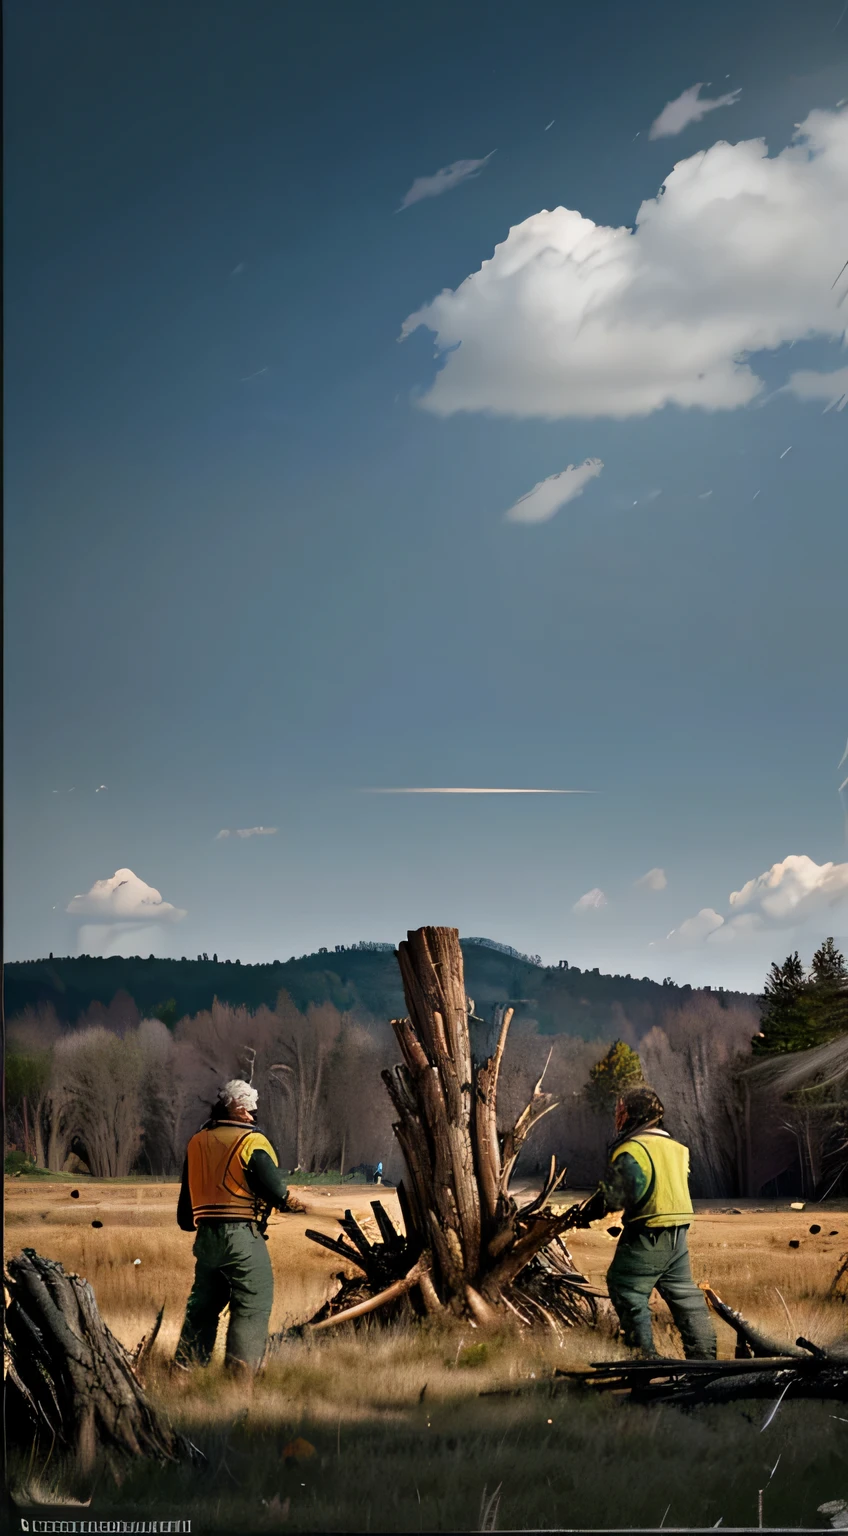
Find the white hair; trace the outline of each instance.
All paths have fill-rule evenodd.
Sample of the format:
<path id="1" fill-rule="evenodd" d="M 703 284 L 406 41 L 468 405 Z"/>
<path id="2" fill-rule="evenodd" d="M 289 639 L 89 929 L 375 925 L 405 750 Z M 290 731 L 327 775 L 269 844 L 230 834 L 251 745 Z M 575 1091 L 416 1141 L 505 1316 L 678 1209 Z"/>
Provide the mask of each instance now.
<path id="1" fill-rule="evenodd" d="M 221 1089 L 219 1097 L 221 1102 L 229 1105 L 234 1104 L 251 1112 L 255 1112 L 258 1101 L 258 1094 L 256 1090 L 243 1080 L 239 1079 L 229 1080 Z"/>

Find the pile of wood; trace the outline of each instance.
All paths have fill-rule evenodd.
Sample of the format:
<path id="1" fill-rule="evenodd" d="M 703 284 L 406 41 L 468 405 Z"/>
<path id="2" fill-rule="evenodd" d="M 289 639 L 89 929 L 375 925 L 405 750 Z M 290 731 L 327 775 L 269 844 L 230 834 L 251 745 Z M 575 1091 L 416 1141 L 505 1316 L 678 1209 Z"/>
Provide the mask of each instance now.
<path id="1" fill-rule="evenodd" d="M 397 1115 L 394 1127 L 408 1171 L 397 1191 L 405 1230 L 399 1234 L 379 1202 L 372 1203 L 382 1242 L 371 1244 L 348 1211 L 340 1222 L 346 1239 L 335 1241 L 311 1230 L 307 1235 L 362 1271 L 362 1278 L 344 1279 L 339 1293 L 311 1320 L 313 1327 L 324 1327 L 387 1307 L 387 1316 L 450 1314 L 484 1325 L 512 1317 L 524 1325 L 566 1326 L 597 1321 L 604 1296 L 577 1273 L 561 1234 L 576 1224 L 573 1212 L 556 1214 L 548 1203 L 566 1175 L 553 1158 L 540 1194 L 520 1208 L 510 1193 L 510 1178 L 525 1141 L 537 1122 L 559 1103 L 537 1083 L 531 1101 L 511 1128 L 499 1132 L 497 1106 L 498 1082 L 513 1010 L 505 1009 L 495 1051 L 483 1065 L 473 1063 L 462 954 L 456 929 L 426 927 L 410 933 L 397 951 L 409 1017 L 391 1021 L 403 1063 L 382 1074 Z"/>
<path id="2" fill-rule="evenodd" d="M 672 1402 L 682 1405 L 761 1397 L 776 1398 L 778 1403 L 786 1396 L 848 1401 L 848 1353 L 828 1352 L 800 1336 L 792 1346 L 769 1339 L 723 1302 L 710 1287 L 704 1287 L 710 1307 L 737 1333 L 736 1357 L 730 1360 L 693 1360 L 663 1359 L 594 1362 L 586 1371 L 556 1371 L 554 1376 L 593 1391 L 611 1391 L 639 1402 Z"/>
<path id="3" fill-rule="evenodd" d="M 5 1284 L 4 1349 L 7 1436 L 10 1447 L 28 1451 L 36 1460 L 58 1458 L 73 1466 L 72 1482 L 79 1490 L 89 1488 L 99 1450 L 118 1479 L 128 1461 L 143 1455 L 166 1463 L 201 1458 L 201 1453 L 173 1429 L 148 1401 L 138 1373 L 157 1333 L 162 1313 L 152 1333 L 130 1354 L 103 1323 L 90 1283 L 75 1274 L 67 1274 L 61 1264 L 27 1249 L 8 1261 Z"/>

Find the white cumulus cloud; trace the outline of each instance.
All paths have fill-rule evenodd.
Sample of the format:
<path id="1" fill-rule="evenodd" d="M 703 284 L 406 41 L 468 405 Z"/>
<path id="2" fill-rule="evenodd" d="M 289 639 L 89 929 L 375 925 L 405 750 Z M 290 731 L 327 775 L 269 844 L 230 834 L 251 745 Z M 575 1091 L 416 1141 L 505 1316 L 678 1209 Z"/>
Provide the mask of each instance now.
<path id="1" fill-rule="evenodd" d="M 662 868 L 656 867 L 651 869 L 635 882 L 636 887 L 652 891 L 660 891 L 665 889 L 667 885 L 667 878 L 665 872 Z"/>
<path id="2" fill-rule="evenodd" d="M 790 855 L 730 894 L 728 901 L 730 912 L 725 918 L 710 908 L 702 909 L 696 917 L 688 919 L 656 946 L 663 948 L 695 948 L 704 941 L 726 943 L 735 939 L 781 929 L 800 927 L 809 920 L 848 906 L 848 863 L 837 864 L 830 862 L 820 865 L 806 855 Z"/>
<path id="3" fill-rule="evenodd" d="M 807 370 L 798 371 L 792 374 L 784 388 L 801 401 L 826 401 L 826 411 L 835 408 L 841 411 L 848 403 L 848 367 L 827 372 L 818 372 Z"/>
<path id="4" fill-rule="evenodd" d="M 243 839 L 258 836 L 267 836 L 274 835 L 278 832 L 278 828 L 274 827 L 269 827 L 257 826 L 257 827 L 238 829 L 222 829 L 216 836 L 216 840 L 226 839 L 231 836 L 235 836 Z"/>
<path id="5" fill-rule="evenodd" d="M 469 179 L 476 178 L 496 151 L 492 151 L 482 159 L 468 159 L 460 160 L 440 169 L 432 175 L 417 177 L 404 196 L 398 212 L 424 199 L 439 196 Z"/>
<path id="6" fill-rule="evenodd" d="M 581 495 L 586 485 L 600 474 L 604 463 L 599 459 L 587 459 L 578 466 L 570 465 L 564 470 L 538 483 L 505 513 L 505 520 L 520 523 L 539 523 L 549 521 L 563 505 Z"/>
<path id="7" fill-rule="evenodd" d="M 704 908 L 695 916 L 684 921 L 678 929 L 673 929 L 660 944 L 649 946 L 673 949 L 695 947 L 724 925 L 724 920 L 713 908 Z"/>
<path id="8" fill-rule="evenodd" d="M 419 403 L 439 416 L 468 410 L 546 419 L 644 416 L 670 404 L 713 411 L 743 407 L 761 393 L 763 385 L 750 361 L 753 355 L 805 337 L 842 338 L 847 320 L 830 290 L 830 276 L 844 262 L 848 241 L 848 111 L 815 110 L 800 127 L 791 145 L 771 158 L 764 140 L 717 144 L 674 165 L 659 194 L 640 205 L 634 229 L 602 227 L 571 208 L 544 209 L 512 228 L 492 256 L 454 290 L 447 289 L 405 319 L 400 340 L 423 326 L 434 333 L 443 365 Z"/>
<path id="9" fill-rule="evenodd" d="M 177 922 L 186 916 L 186 912 L 164 901 L 159 891 L 148 885 L 128 868 L 117 870 L 111 878 L 97 881 L 87 893 L 76 895 L 67 906 L 66 912 L 103 924 L 130 923 L 134 926 L 140 923 L 155 922 Z"/>
<path id="10" fill-rule="evenodd" d="M 805 855 L 791 855 L 763 874 L 747 882 L 740 891 L 731 892 L 729 900 L 735 914 L 752 915 L 759 919 L 760 924 L 775 927 L 793 926 L 822 911 L 848 901 L 848 863 L 819 865 Z"/>
<path id="11" fill-rule="evenodd" d="M 605 907 L 608 903 L 604 892 L 599 888 L 593 888 L 580 897 L 571 910 L 579 914 Z"/>
<path id="12" fill-rule="evenodd" d="M 702 82 L 683 91 L 679 97 L 667 103 L 663 110 L 652 124 L 648 137 L 653 140 L 678 134 L 692 123 L 699 121 L 711 111 L 735 104 L 741 93 L 741 88 L 713 99 L 700 97 L 700 92 L 704 87 Z"/>

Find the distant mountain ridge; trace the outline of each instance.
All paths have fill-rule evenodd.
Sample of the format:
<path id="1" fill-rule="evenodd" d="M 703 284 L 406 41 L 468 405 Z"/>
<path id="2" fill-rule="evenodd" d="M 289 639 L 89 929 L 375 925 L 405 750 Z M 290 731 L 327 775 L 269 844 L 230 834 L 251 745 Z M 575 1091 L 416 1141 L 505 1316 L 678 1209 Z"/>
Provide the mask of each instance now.
<path id="1" fill-rule="evenodd" d="M 342 1010 L 354 1009 L 382 1020 L 405 1014 L 405 1005 L 397 961 L 388 947 L 362 944 L 354 947 L 340 947 L 280 962 L 252 965 L 214 959 L 102 958 L 86 956 L 8 963 L 3 974 L 6 1023 L 29 1007 L 51 1003 L 61 1021 L 72 1026 L 95 1002 L 107 1008 L 119 992 L 132 998 L 142 1016 L 151 1016 L 173 1000 L 175 1019 L 209 1009 L 214 999 L 254 1010 L 263 1005 L 273 1007 L 279 992 L 285 989 L 299 1008 L 330 1001 Z M 479 1016 L 487 1016 L 496 1004 L 509 1003 L 515 1007 L 516 1021 L 535 1018 L 542 1033 L 564 1033 L 588 1039 L 632 1036 L 639 1039 L 671 1010 L 681 1008 L 702 992 L 726 1005 L 747 1005 L 754 1011 L 757 999 L 746 993 L 700 989 L 567 966 L 543 967 L 537 957 L 526 957 L 505 945 L 475 938 L 462 940 L 467 991 Z"/>

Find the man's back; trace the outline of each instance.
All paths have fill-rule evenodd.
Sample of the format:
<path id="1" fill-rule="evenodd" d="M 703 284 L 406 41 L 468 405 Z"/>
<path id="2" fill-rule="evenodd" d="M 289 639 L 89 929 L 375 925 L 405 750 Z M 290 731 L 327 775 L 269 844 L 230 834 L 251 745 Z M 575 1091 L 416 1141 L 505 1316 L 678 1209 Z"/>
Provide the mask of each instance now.
<path id="1" fill-rule="evenodd" d="M 689 1191 L 689 1149 L 660 1129 L 644 1129 L 624 1138 L 610 1156 L 610 1171 L 605 1183 L 610 1201 L 615 1197 L 617 1207 L 623 1209 L 625 1223 L 637 1222 L 646 1227 L 689 1225 L 693 1218 L 693 1208 Z"/>

